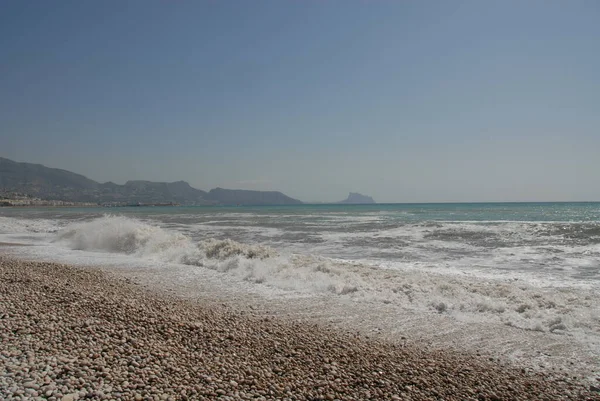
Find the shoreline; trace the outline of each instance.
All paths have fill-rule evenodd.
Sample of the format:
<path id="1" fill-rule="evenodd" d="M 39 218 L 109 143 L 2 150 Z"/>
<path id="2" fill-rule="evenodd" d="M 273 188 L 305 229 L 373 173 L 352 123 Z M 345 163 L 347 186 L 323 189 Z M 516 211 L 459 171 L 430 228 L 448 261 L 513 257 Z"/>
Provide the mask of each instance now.
<path id="1" fill-rule="evenodd" d="M 27 397 L 57 400 L 70 400 L 86 397 L 93 399 L 237 399 L 331 399 L 458 400 L 547 399 L 600 400 L 600 395 L 567 374 L 562 375 L 527 371 L 497 364 L 487 358 L 447 351 L 423 349 L 408 341 L 403 345 L 306 322 L 252 315 L 225 304 L 182 299 L 136 285 L 133 280 L 95 268 L 83 268 L 44 262 L 27 262 L 0 255 L 0 325 L 3 338 L 0 347 L 0 396 L 10 400 L 13 393 L 21 393 Z"/>
<path id="2" fill-rule="evenodd" d="M 62 205 L 58 204 L 54 205 L 50 204 L 12 204 L 8 205 L 4 204 L 0 206 L 0 208 L 5 209 L 23 209 L 34 208 L 32 209 L 38 208 L 42 209 L 43 208 L 88 208 L 103 207 L 97 204 L 92 204 L 84 205 L 86 204 L 66 205 Z"/>

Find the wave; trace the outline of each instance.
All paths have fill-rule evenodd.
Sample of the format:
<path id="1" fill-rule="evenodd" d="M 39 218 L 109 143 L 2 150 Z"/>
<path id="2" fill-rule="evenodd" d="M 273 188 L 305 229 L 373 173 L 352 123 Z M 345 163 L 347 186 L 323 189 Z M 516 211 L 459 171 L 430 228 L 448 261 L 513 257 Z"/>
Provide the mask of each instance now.
<path id="1" fill-rule="evenodd" d="M 28 233 L 55 233 L 60 230 L 60 225 L 56 220 L 44 219 L 22 219 L 10 217 L 0 216 L 0 233 L 14 234 L 17 233 L 23 234 Z"/>
<path id="2" fill-rule="evenodd" d="M 267 246 L 251 246 L 239 243 L 230 239 L 222 240 L 211 239 L 201 243 L 201 246 L 206 256 L 210 258 L 225 259 L 239 255 L 249 259 L 264 259 L 278 255 L 273 249 Z"/>
<path id="3" fill-rule="evenodd" d="M 409 270 L 387 269 L 381 266 L 326 258 L 315 255 L 284 254 L 268 246 L 244 244 L 230 239 L 221 240 L 209 238 L 196 242 L 189 237 L 142 221 L 122 216 L 106 216 L 94 220 L 72 224 L 58 232 L 56 241 L 74 250 L 97 251 L 125 254 L 165 263 L 174 263 L 211 269 L 252 284 L 259 284 L 296 293 L 331 293 L 368 302 L 391 304 L 427 313 L 445 314 L 462 321 L 490 321 L 523 329 L 564 334 L 575 331 L 592 332 L 600 328 L 600 305 L 590 291 L 579 289 L 535 287 L 522 280 L 487 280 L 471 276 L 442 274 L 416 269 Z"/>
<path id="4" fill-rule="evenodd" d="M 343 271 L 331 267 L 329 261 L 319 257 L 294 255 L 282 255 L 269 246 L 245 244 L 228 239 L 222 240 L 211 238 L 197 242 L 183 234 L 170 231 L 139 220 L 123 216 L 107 215 L 91 221 L 73 223 L 58 232 L 55 242 L 74 250 L 124 254 L 166 263 L 174 263 L 207 268 L 232 275 L 248 282 L 265 284 L 286 290 L 306 292 L 332 292 L 338 294 L 346 294 L 356 291 L 356 287 L 345 284 Z"/>
<path id="5" fill-rule="evenodd" d="M 194 244 L 190 238 L 183 234 L 166 230 L 157 226 L 124 216 L 105 215 L 104 217 L 89 221 L 71 224 L 58 232 L 57 241 L 68 245 L 71 249 L 89 251 L 101 251 L 162 259 L 167 262 L 175 262 L 187 264 L 202 265 L 201 260 L 224 260 L 240 256 L 247 259 L 264 259 L 278 255 L 272 248 L 260 245 L 254 246 L 244 244 L 228 239 L 224 240 L 210 239 Z"/>

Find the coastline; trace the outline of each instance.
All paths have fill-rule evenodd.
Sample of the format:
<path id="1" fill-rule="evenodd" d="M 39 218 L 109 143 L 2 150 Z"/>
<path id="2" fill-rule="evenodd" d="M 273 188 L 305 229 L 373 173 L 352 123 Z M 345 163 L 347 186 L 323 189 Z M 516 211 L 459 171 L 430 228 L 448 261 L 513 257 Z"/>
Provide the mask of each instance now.
<path id="1" fill-rule="evenodd" d="M 0 207 L 3 209 L 59 209 L 64 208 L 62 209 L 69 208 L 98 208 L 102 206 L 96 204 L 84 205 L 51 205 L 41 204 L 39 205 L 1 205 Z"/>
<path id="2" fill-rule="evenodd" d="M 409 340 L 404 344 L 397 344 L 305 322 L 251 315 L 230 305 L 182 299 L 142 288 L 130 279 L 95 268 L 83 268 L 44 262 L 26 262 L 0 255 L 0 323 L 2 338 L 0 357 L 0 397 L 8 400 L 20 394 L 33 399 L 71 400 L 86 397 L 92 399 L 239 399 L 329 399 L 460 400 L 547 399 L 600 400 L 600 393 L 594 392 L 566 373 L 562 375 L 529 371 L 497 364 L 484 357 L 448 351 L 422 349 Z"/>

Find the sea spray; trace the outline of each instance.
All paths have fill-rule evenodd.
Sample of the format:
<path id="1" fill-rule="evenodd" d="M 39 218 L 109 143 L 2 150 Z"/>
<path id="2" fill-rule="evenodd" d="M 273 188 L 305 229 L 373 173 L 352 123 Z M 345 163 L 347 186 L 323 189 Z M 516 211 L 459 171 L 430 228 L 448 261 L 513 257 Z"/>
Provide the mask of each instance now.
<path id="1" fill-rule="evenodd" d="M 74 250 L 100 251 L 129 254 L 150 255 L 159 253 L 173 247 L 184 247 L 188 245 L 188 239 L 182 234 L 168 232 L 160 228 L 135 219 L 122 216 L 108 215 L 89 221 L 74 223 L 58 232 L 57 240 L 64 242 Z"/>
<path id="2" fill-rule="evenodd" d="M 59 231 L 64 222 L 59 222 L 53 219 L 22 219 L 0 216 L 0 233 L 4 233 L 9 234 L 18 233 L 22 234 L 27 233 L 36 233 L 40 234 L 49 233 L 55 233 Z"/>
<path id="3" fill-rule="evenodd" d="M 592 328 L 597 326 L 599 314 L 589 307 L 595 302 L 589 298 L 589 293 L 531 287 L 525 283 L 480 280 L 476 278 L 466 280 L 460 277 L 416 270 L 402 271 L 373 267 L 310 255 L 279 253 L 271 247 L 259 244 L 245 244 L 229 239 L 208 238 L 195 242 L 186 235 L 129 217 L 106 215 L 99 218 L 83 222 L 72 223 L 57 233 L 57 241 L 77 250 L 122 253 L 165 263 L 174 263 L 211 269 L 250 283 L 270 286 L 298 293 L 331 293 L 342 296 L 358 297 L 363 300 L 408 306 L 426 312 L 446 314 L 462 321 L 471 322 L 486 320 L 525 329 L 567 334 L 578 328 Z"/>
<path id="4" fill-rule="evenodd" d="M 223 240 L 209 239 L 201 243 L 200 246 L 208 258 L 225 259 L 239 255 L 249 259 L 264 259 L 276 256 L 277 254 L 274 249 L 267 246 L 258 245 L 256 246 L 251 246 L 234 241 L 229 239 Z"/>
<path id="5" fill-rule="evenodd" d="M 125 254 L 160 262 L 181 264 L 206 268 L 222 272 L 252 283 L 270 285 L 287 290 L 305 292 L 331 292 L 337 294 L 350 294 L 358 290 L 357 284 L 350 282 L 351 277 L 332 267 L 328 261 L 311 256 L 291 255 L 281 255 L 269 246 L 244 244 L 230 239 L 219 239 L 209 238 L 196 243 L 187 236 L 136 219 L 123 216 L 106 215 L 96 219 L 71 224 L 58 232 L 55 241 L 74 250 Z"/>

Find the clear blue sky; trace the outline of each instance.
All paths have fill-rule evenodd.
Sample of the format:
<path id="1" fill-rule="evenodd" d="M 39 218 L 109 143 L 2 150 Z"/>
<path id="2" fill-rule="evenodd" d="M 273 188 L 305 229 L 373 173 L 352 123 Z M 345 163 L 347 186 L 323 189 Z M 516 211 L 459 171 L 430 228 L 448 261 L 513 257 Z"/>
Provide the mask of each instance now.
<path id="1" fill-rule="evenodd" d="M 306 201 L 343 199 L 350 190 L 371 195 L 378 201 L 600 200 L 600 1 L 592 1 L 215 1 L 7 1 L 0 4 L 0 156 L 72 170 L 97 180 L 123 183 L 130 178 L 163 181 L 186 180 L 202 190 L 217 187 L 279 190 Z"/>

